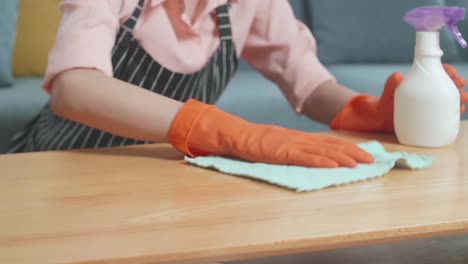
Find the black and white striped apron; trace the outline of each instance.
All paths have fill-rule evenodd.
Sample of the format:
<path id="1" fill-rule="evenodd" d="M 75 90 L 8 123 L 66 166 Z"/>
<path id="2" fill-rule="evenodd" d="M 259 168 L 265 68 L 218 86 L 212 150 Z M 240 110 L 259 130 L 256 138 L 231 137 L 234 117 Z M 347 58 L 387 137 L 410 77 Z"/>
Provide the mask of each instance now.
<path id="1" fill-rule="evenodd" d="M 215 103 L 234 74 L 237 68 L 238 60 L 233 42 L 230 21 L 228 13 L 229 3 L 216 8 L 220 45 L 205 67 L 193 74 L 182 74 L 169 71 L 154 60 L 139 44 L 133 36 L 133 30 L 145 5 L 145 0 L 140 0 L 137 7 L 132 14 L 121 27 L 118 33 L 112 53 L 112 60 L 114 77 L 157 93 L 183 102 L 192 98 L 211 104 Z M 57 116 L 52 111 L 48 103 L 33 120 L 20 132 L 14 138 L 8 153 L 93 148 L 142 144 L 146 144 L 150 142 L 127 138 L 112 134 Z"/>

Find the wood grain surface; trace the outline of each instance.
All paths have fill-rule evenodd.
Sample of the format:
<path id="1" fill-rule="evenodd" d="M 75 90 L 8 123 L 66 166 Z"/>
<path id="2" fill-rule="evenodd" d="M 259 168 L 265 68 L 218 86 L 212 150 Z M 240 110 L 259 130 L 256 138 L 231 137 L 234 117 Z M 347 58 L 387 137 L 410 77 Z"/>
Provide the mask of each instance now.
<path id="1" fill-rule="evenodd" d="M 380 140 L 390 151 L 406 151 L 434 156 L 437 160 L 432 169 L 418 171 L 396 170 L 381 178 L 308 193 L 298 193 L 259 182 L 227 175 L 185 164 L 181 155 L 167 145 L 158 145 L 79 151 L 0 155 L 0 263 L 202 263 L 240 260 L 377 244 L 458 234 L 468 232 L 468 123 L 463 123 L 461 133 L 455 145 L 440 149 L 422 149 L 399 146 L 392 136 L 340 133 L 336 136 L 359 142 L 374 139 Z"/>

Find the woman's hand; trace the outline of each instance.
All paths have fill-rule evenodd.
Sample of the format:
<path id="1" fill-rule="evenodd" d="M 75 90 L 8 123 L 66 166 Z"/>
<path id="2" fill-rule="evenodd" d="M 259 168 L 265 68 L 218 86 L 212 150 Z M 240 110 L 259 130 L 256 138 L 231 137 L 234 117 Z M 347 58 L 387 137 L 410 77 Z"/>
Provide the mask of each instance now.
<path id="1" fill-rule="evenodd" d="M 393 121 L 394 107 L 394 97 L 395 91 L 403 79 L 402 73 L 396 72 L 391 75 L 387 80 L 382 94 L 380 98 L 368 95 L 358 95 L 352 98 L 335 117 L 330 124 L 331 129 L 339 130 L 345 130 L 365 132 L 383 132 L 394 133 L 394 125 Z M 468 93 L 463 90 L 467 81 L 461 76 L 457 75 L 457 71 L 454 67 L 445 64 L 444 68 L 449 76 L 451 77 L 459 91 L 460 95 L 461 115 L 465 110 L 465 105 L 468 101 Z"/>
<path id="2" fill-rule="evenodd" d="M 251 123 L 224 112 L 213 106 L 193 100 L 189 100 L 176 115 L 169 133 L 170 142 L 179 150 L 193 157 L 198 156 L 215 155 L 232 157 L 252 162 L 259 162 L 275 164 L 304 166 L 308 167 L 335 168 L 341 166 L 354 167 L 359 163 L 373 163 L 373 157 L 353 143 L 325 135 L 310 133 L 269 125 L 260 125 Z"/>

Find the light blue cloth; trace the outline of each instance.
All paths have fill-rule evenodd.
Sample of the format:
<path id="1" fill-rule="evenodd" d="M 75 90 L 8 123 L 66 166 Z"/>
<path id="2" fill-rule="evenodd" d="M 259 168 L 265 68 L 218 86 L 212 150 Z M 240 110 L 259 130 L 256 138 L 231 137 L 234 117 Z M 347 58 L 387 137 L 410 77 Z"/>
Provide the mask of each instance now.
<path id="1" fill-rule="evenodd" d="M 219 157 L 199 157 L 194 159 L 186 157 L 185 160 L 194 165 L 205 168 L 213 168 L 224 173 L 239 176 L 251 178 L 295 190 L 299 192 L 317 190 L 332 186 L 345 184 L 377 177 L 382 176 L 389 172 L 392 168 L 397 167 L 408 169 L 422 169 L 431 167 L 433 163 L 433 159 L 429 157 L 399 152 L 392 153 L 385 151 L 384 147 L 379 143 L 375 141 L 358 144 L 363 149 L 367 151 L 374 156 L 375 160 L 374 164 L 360 164 L 355 168 L 346 168 L 342 167 L 334 169 L 322 169 L 291 166 L 274 165 L 261 163 L 252 163 Z"/>
<path id="2" fill-rule="evenodd" d="M 0 3 L 0 87 L 5 86 L 11 85 L 13 81 L 12 68 L 12 56 L 14 44 L 16 36 L 17 8 L 18 4 L 18 0 L 1 0 Z"/>

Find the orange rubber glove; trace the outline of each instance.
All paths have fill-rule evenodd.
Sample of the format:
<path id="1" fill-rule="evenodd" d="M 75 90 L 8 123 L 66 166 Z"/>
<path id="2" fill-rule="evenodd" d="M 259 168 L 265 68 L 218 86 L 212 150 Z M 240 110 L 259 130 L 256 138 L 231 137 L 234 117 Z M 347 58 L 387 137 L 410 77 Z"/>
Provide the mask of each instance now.
<path id="1" fill-rule="evenodd" d="M 191 99 L 180 109 L 173 121 L 169 133 L 169 141 L 175 148 L 192 157 L 212 155 L 233 157 L 252 162 L 258 162 L 287 165 L 295 165 L 309 167 L 334 168 L 341 166 L 354 167 L 359 163 L 373 163 L 373 157 L 355 144 L 328 136 L 303 132 L 270 125 L 264 125 L 254 124 L 222 111 L 216 107 Z"/>
<path id="2" fill-rule="evenodd" d="M 394 107 L 394 97 L 395 91 L 403 79 L 402 73 L 396 72 L 391 75 L 387 80 L 381 97 L 380 98 L 369 95 L 359 95 L 352 98 L 335 117 L 330 124 L 330 128 L 334 130 L 345 130 L 361 132 L 385 132 L 394 133 L 394 125 L 393 121 Z M 465 105 L 468 101 L 468 93 L 462 90 L 466 83 L 464 78 L 458 75 L 455 68 L 449 65 L 444 64 L 444 69 L 454 82 L 460 93 L 461 113 L 465 112 Z"/>

